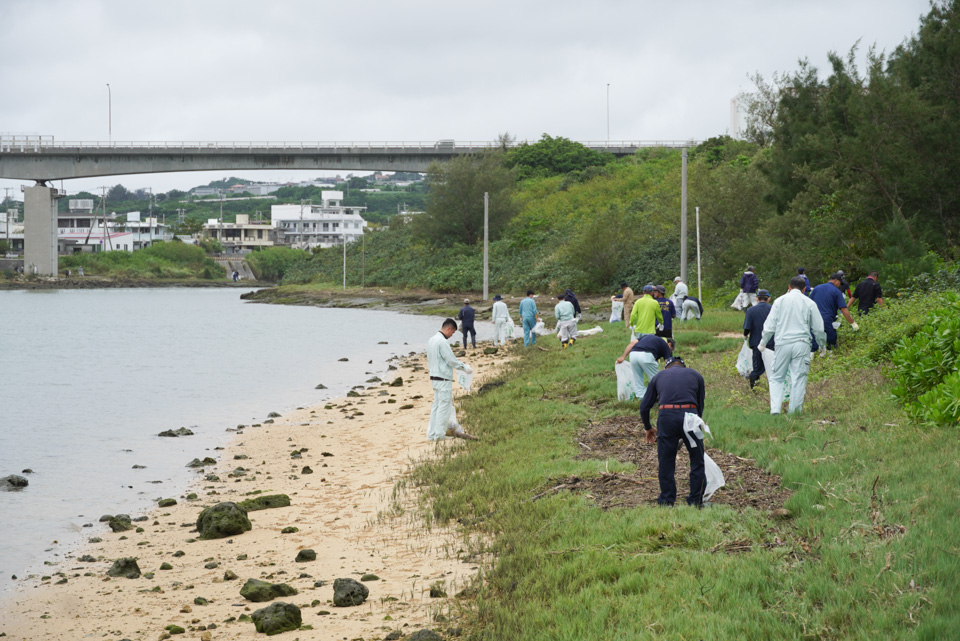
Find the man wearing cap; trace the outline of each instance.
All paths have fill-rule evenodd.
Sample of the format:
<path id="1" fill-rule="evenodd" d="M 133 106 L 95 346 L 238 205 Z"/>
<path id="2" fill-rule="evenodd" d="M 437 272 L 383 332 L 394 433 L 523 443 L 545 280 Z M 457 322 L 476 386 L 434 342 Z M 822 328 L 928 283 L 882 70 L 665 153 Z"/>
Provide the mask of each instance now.
<path id="1" fill-rule="evenodd" d="M 635 299 L 635 295 L 632 289 L 628 285 L 626 281 L 621 281 L 620 285 L 622 292 L 623 308 L 622 317 L 629 330 L 629 322 L 634 304 Z"/>
<path id="2" fill-rule="evenodd" d="M 752 352 L 753 369 L 748 376 L 750 388 L 753 389 L 760 377 L 768 370 L 772 370 L 774 358 L 775 342 L 772 338 L 766 345 L 762 353 L 758 348 L 760 342 L 764 323 L 769 315 L 771 308 L 769 303 L 770 293 L 765 289 L 759 289 L 757 293 L 758 303 L 746 311 L 743 327 L 743 334 Z"/>
<path id="3" fill-rule="evenodd" d="M 468 334 L 472 334 L 472 345 L 475 350 L 476 346 L 476 332 L 474 324 L 475 318 L 475 310 L 470 305 L 469 299 L 464 299 L 464 305 L 458 313 L 457 319 L 462 321 L 463 347 L 467 349 Z"/>
<path id="4" fill-rule="evenodd" d="M 675 288 L 671 298 L 673 300 L 676 312 L 678 316 L 682 311 L 683 303 L 688 294 L 688 287 L 682 280 L 680 276 L 674 278 Z"/>
<path id="5" fill-rule="evenodd" d="M 788 412 L 797 414 L 802 408 L 811 354 L 811 337 L 823 345 L 826 341 L 823 321 L 816 303 L 802 293 L 806 283 L 798 275 L 790 280 L 788 292 L 775 301 L 764 324 L 758 350 L 763 353 L 771 339 L 775 338 L 776 348 L 773 369 L 769 371 L 771 414 L 780 415 L 784 394 L 784 384 L 788 371 L 791 379 L 791 386 Z"/>
<path id="6" fill-rule="evenodd" d="M 506 345 L 506 334 L 507 328 L 510 318 L 506 303 L 502 301 L 502 296 L 498 294 L 494 296 L 494 302 L 492 308 L 492 319 L 495 325 L 494 346 L 502 345 Z"/>
<path id="7" fill-rule="evenodd" d="M 665 297 L 665 287 L 656 285 L 653 294 L 661 309 L 663 319 L 661 327 L 657 328 L 655 335 L 664 338 L 668 338 L 672 337 L 672 321 L 676 314 L 674 303 L 669 299 Z"/>
<path id="8" fill-rule="evenodd" d="M 690 461 L 690 490 L 686 500 L 689 505 L 701 507 L 706 486 L 703 440 L 693 434 L 684 432 L 684 416 L 692 411 L 702 418 L 705 398 L 705 385 L 703 377 L 696 371 L 686 367 L 682 358 L 674 357 L 666 361 L 665 368 L 654 376 L 646 390 L 640 406 L 640 412 L 645 431 L 646 443 L 657 443 L 660 493 L 657 501 L 659 505 L 672 506 L 676 499 L 677 489 L 675 479 L 676 457 L 681 439 L 688 452 Z M 650 421 L 650 411 L 655 405 L 659 406 L 656 429 L 652 428 Z"/>
<path id="9" fill-rule="evenodd" d="M 754 270 L 754 266 L 749 266 L 740 279 L 740 290 L 746 295 L 747 303 L 744 307 L 748 305 L 752 306 L 757 304 L 757 291 L 759 287 L 759 282 Z"/>
<path id="10" fill-rule="evenodd" d="M 536 335 L 534 328 L 540 319 L 534 296 L 533 290 L 528 290 L 526 296 L 521 302 L 519 306 L 519 311 L 521 318 L 524 336 L 524 345 L 525 347 L 536 343 Z"/>
<path id="11" fill-rule="evenodd" d="M 457 421 L 452 399 L 453 369 L 461 369 L 468 373 L 472 373 L 472 368 L 455 357 L 448 341 L 457 329 L 457 322 L 448 317 L 443 323 L 440 331 L 428 341 L 426 351 L 428 360 L 429 374 L 434 393 L 427 435 L 429 440 L 437 441 L 449 436 L 471 440 L 478 440 L 464 431 Z"/>
<path id="12" fill-rule="evenodd" d="M 575 316 L 575 312 L 573 303 L 567 299 L 565 293 L 557 295 L 558 302 L 555 307 L 555 315 L 557 322 L 557 327 L 558 337 L 564 350 L 576 341 L 577 335 L 577 322 Z"/>
<path id="13" fill-rule="evenodd" d="M 827 348 L 831 350 L 837 348 L 837 330 L 834 323 L 839 311 L 847 321 L 854 332 L 860 328 L 852 318 L 848 310 L 845 298 L 843 294 L 843 276 L 838 273 L 833 273 L 827 283 L 814 287 L 809 298 L 815 302 L 821 315 L 826 336 L 826 346 L 814 342 L 812 346 L 814 350 L 819 349 L 822 355 Z"/>
<path id="14" fill-rule="evenodd" d="M 871 271 L 867 278 L 859 283 L 854 291 L 850 302 L 851 306 L 856 302 L 858 306 L 858 312 L 862 315 L 868 314 L 875 304 L 883 307 L 882 289 L 878 281 L 879 275 L 877 271 Z"/>
<path id="15" fill-rule="evenodd" d="M 632 336 L 636 337 L 642 334 L 654 334 L 658 325 L 663 325 L 663 315 L 659 304 L 652 296 L 654 289 L 652 285 L 646 285 L 643 289 L 643 294 L 634 304 L 629 323 L 633 333 Z"/>
<path id="16" fill-rule="evenodd" d="M 629 343 L 622 356 L 617 359 L 616 364 L 622 364 L 628 357 L 632 370 L 635 396 L 643 399 L 647 386 L 644 381 L 651 381 L 658 372 L 659 368 L 659 361 L 665 361 L 671 358 L 676 344 L 672 338 L 665 339 L 649 334 L 643 334 Z"/>

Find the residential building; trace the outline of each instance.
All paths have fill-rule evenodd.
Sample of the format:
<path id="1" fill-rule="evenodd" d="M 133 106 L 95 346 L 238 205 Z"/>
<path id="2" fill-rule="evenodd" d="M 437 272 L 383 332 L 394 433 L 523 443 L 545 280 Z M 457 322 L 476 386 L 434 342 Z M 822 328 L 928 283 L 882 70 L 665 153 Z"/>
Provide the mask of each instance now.
<path id="1" fill-rule="evenodd" d="M 361 216 L 367 207 L 343 206 L 343 192 L 323 190 L 321 194 L 321 204 L 306 203 L 299 204 L 272 205 L 271 210 L 272 224 L 277 233 L 277 243 L 303 249 L 326 248 L 360 240 L 368 223 Z"/>
<path id="2" fill-rule="evenodd" d="M 249 214 L 237 214 L 235 223 L 224 223 L 214 219 L 209 219 L 207 224 L 203 225 L 203 235 L 218 241 L 223 245 L 225 253 L 239 254 L 274 246 L 276 234 L 269 221 L 249 221 Z"/>

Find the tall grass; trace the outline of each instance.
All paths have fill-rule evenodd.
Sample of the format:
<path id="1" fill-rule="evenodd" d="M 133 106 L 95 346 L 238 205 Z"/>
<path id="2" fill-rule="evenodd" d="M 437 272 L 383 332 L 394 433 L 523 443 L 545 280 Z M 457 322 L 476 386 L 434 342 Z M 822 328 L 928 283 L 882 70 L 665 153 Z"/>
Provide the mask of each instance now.
<path id="1" fill-rule="evenodd" d="M 585 338 L 566 351 L 522 350 L 507 372 L 504 386 L 462 402 L 461 419 L 467 429 L 482 435 L 479 443 L 455 444 L 437 460 L 417 468 L 416 479 L 424 488 L 431 521 L 464 523 L 467 532 L 484 534 L 494 558 L 465 614 L 467 639 L 545 639 L 952 639 L 960 628 L 960 611 L 955 600 L 960 575 L 960 521 L 956 518 L 960 480 L 960 446 L 952 431 L 921 428 L 911 423 L 890 398 L 888 382 L 874 369 L 853 368 L 810 384 L 802 416 L 770 417 L 764 383 L 754 394 L 735 370 L 736 349 L 706 353 L 680 350 L 689 365 L 702 373 L 707 381 L 706 419 L 716 436 L 707 446 L 739 455 L 776 474 L 793 493 L 786 505 L 793 517 L 783 521 L 756 510 L 736 511 L 721 504 L 711 509 L 642 507 L 601 511 L 588 496 L 559 492 L 531 499 L 560 478 L 632 469 L 628 463 L 579 458 L 578 432 L 595 420 L 637 413 L 636 403 L 617 403 L 613 362 L 626 344 L 615 325 L 602 335 Z M 677 343 L 693 347 L 711 342 L 695 332 L 739 331 L 742 313 L 709 312 L 696 329 L 676 328 Z M 747 552 L 725 554 L 724 543 L 749 540 Z M 831 359 L 815 359 L 813 369 L 836 366 Z"/>
<path id="2" fill-rule="evenodd" d="M 206 255 L 200 247 L 179 242 L 163 243 L 159 242 L 137 252 L 113 251 L 91 254 L 77 254 L 64 256 L 59 259 L 59 266 L 61 274 L 69 269 L 75 273 L 78 268 L 83 267 L 85 275 L 118 278 L 143 279 L 220 279 L 225 277 L 224 269 Z"/>

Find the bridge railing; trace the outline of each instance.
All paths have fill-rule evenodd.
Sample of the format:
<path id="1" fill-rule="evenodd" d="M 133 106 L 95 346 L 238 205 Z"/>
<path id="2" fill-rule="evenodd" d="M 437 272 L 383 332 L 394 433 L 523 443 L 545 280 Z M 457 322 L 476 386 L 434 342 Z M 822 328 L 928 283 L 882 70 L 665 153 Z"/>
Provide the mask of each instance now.
<path id="1" fill-rule="evenodd" d="M 455 152 L 499 147 L 502 143 L 495 141 L 456 141 L 450 140 L 428 141 L 318 141 L 311 142 L 269 141 L 62 141 L 49 139 L 17 140 L 6 140 L 0 137 L 0 153 L 38 153 L 68 150 L 167 151 L 228 151 L 232 152 L 281 150 L 318 151 L 356 151 L 363 150 L 432 151 Z M 695 147 L 700 141 L 692 140 L 681 140 L 579 141 L 585 146 L 595 149 L 625 149 L 647 147 Z M 514 142 L 508 147 L 517 147 L 526 143 Z"/>

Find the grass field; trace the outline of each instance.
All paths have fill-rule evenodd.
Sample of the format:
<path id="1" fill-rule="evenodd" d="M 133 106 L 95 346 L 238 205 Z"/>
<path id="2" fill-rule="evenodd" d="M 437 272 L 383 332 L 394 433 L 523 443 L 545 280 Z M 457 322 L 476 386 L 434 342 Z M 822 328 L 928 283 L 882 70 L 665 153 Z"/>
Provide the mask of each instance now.
<path id="1" fill-rule="evenodd" d="M 913 426 L 890 398 L 889 384 L 876 369 L 858 369 L 829 362 L 830 377 L 812 376 L 802 416 L 770 417 L 765 378 L 754 394 L 733 367 L 741 340 L 716 334 L 741 331 L 742 313 L 708 311 L 702 322 L 677 328 L 678 351 L 708 382 L 705 418 L 714 432 L 707 449 L 737 455 L 762 471 L 782 477 L 786 512 L 730 506 L 736 487 L 719 490 L 710 509 L 655 507 L 655 493 L 635 496 L 634 507 L 602 509 L 596 492 L 553 490 L 571 478 L 594 482 L 615 475 L 650 481 L 657 469 L 638 469 L 628 460 L 595 457 L 580 443 L 583 432 L 615 418 L 637 416 L 638 402 L 617 402 L 613 364 L 627 342 L 623 324 L 604 326 L 606 331 L 561 352 L 555 340 L 540 339 L 549 352 L 514 347 L 523 354 L 506 369 L 503 386 L 463 400 L 459 417 L 467 429 L 482 436 L 480 443 L 453 444 L 439 460 L 419 466 L 414 481 L 424 487 L 428 522 L 464 524 L 464 554 L 485 552 L 489 560 L 473 597 L 459 600 L 465 638 L 490 640 L 779 639 L 960 639 L 960 609 L 956 597 L 960 580 L 960 451 L 955 430 Z M 681 497 L 686 479 L 677 477 Z M 825 367 L 815 358 L 812 370 Z"/>

